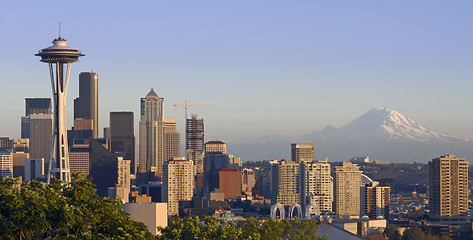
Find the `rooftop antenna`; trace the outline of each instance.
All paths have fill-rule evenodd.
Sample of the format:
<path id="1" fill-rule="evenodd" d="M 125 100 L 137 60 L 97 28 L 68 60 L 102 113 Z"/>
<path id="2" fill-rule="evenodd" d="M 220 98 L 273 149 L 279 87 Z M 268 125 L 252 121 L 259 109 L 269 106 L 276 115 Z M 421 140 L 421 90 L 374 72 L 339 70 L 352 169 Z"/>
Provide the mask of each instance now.
<path id="1" fill-rule="evenodd" d="M 59 39 L 61 39 L 61 24 L 59 21 Z"/>

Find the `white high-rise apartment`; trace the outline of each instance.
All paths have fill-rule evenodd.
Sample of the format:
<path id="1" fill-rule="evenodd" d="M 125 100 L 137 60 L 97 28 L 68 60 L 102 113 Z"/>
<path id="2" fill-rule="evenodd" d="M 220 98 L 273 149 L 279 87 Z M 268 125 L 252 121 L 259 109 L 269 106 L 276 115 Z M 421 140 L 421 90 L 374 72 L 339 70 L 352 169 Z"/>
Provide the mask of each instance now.
<path id="1" fill-rule="evenodd" d="M 375 219 L 381 216 L 389 221 L 389 215 L 390 193 L 390 186 L 381 186 L 378 182 L 374 181 L 367 186 L 362 186 L 360 194 L 361 198 L 361 216 L 367 216 L 371 219 Z"/>
<path id="2" fill-rule="evenodd" d="M 164 161 L 164 106 L 163 108 L 164 98 L 159 98 L 152 88 L 151 91 L 147 94 L 145 98 L 141 98 L 141 110 L 139 128 L 140 158 L 140 162 L 139 164 L 141 172 L 155 172 L 158 177 L 162 177 L 162 169 Z"/>
<path id="3" fill-rule="evenodd" d="M 343 216 L 360 216 L 360 195 L 361 177 L 362 171 L 359 170 L 359 166 L 350 162 L 343 162 L 343 166 L 335 166 L 335 192 L 334 196 L 335 206 L 335 211 L 338 215 Z"/>
<path id="4" fill-rule="evenodd" d="M 300 181 L 301 190 L 300 193 L 300 198 L 302 209 L 305 209 L 306 206 L 312 203 L 318 205 L 321 213 L 332 213 L 333 193 L 333 183 L 331 175 L 331 164 L 326 161 L 320 161 L 316 162 L 305 163 L 301 164 Z"/>
<path id="5" fill-rule="evenodd" d="M 168 206 L 168 215 L 179 215 L 179 201 L 185 201 L 192 200 L 194 179 L 193 166 L 192 161 L 188 160 L 184 158 L 175 158 L 171 160 L 164 163 L 163 170 L 163 179 L 162 198 L 163 202 L 167 202 Z"/>

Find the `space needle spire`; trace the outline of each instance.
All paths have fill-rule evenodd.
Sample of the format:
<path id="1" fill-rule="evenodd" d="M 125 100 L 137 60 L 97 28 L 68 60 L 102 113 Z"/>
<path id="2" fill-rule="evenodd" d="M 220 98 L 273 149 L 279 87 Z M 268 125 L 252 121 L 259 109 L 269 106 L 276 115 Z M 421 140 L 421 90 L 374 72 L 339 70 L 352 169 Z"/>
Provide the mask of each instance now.
<path id="1" fill-rule="evenodd" d="M 53 136 L 51 146 L 48 176 L 48 184 L 52 183 L 54 180 L 59 179 L 67 183 L 71 181 L 71 176 L 69 166 L 69 157 L 66 126 L 66 99 L 71 67 L 71 63 L 78 62 L 80 57 L 85 55 L 78 50 L 67 46 L 67 41 L 61 37 L 60 29 L 58 38 L 53 40 L 53 46 L 42 49 L 34 56 L 41 56 L 41 62 L 48 63 L 49 67 L 54 105 L 54 117 Z"/>

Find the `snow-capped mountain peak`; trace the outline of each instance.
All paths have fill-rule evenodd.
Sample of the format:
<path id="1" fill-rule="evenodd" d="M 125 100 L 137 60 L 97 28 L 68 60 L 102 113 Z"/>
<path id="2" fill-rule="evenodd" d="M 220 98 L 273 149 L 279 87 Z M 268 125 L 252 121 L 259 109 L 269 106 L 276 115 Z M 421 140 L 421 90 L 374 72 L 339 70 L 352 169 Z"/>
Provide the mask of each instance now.
<path id="1" fill-rule="evenodd" d="M 388 134 L 390 138 L 407 138 L 419 141 L 426 141 L 435 139 L 442 140 L 446 140 L 446 138 L 457 138 L 452 136 L 432 131 L 427 129 L 409 118 L 394 110 L 387 108 L 373 108 L 366 113 L 359 117 L 340 129 L 341 130 L 351 132 L 364 132 L 368 135 Z"/>

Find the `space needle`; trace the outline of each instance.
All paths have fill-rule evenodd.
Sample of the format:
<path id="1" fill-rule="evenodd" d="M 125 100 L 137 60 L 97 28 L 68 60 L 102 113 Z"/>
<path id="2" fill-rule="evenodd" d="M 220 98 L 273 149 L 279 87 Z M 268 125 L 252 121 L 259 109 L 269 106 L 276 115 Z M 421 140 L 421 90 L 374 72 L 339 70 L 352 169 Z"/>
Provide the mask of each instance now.
<path id="1" fill-rule="evenodd" d="M 59 32 L 59 37 L 53 40 L 53 45 L 49 47 L 40 50 L 35 56 L 41 56 L 41 62 L 48 63 L 51 81 L 54 107 L 54 115 L 53 136 L 51 146 L 49 166 L 48 177 L 47 183 L 49 184 L 59 179 L 67 183 L 71 181 L 71 176 L 69 166 L 69 155 L 67 139 L 66 122 L 66 99 L 71 67 L 71 63 L 78 62 L 80 57 L 85 55 L 78 50 L 67 46 L 67 41 L 63 38 L 61 38 L 60 29 Z"/>

